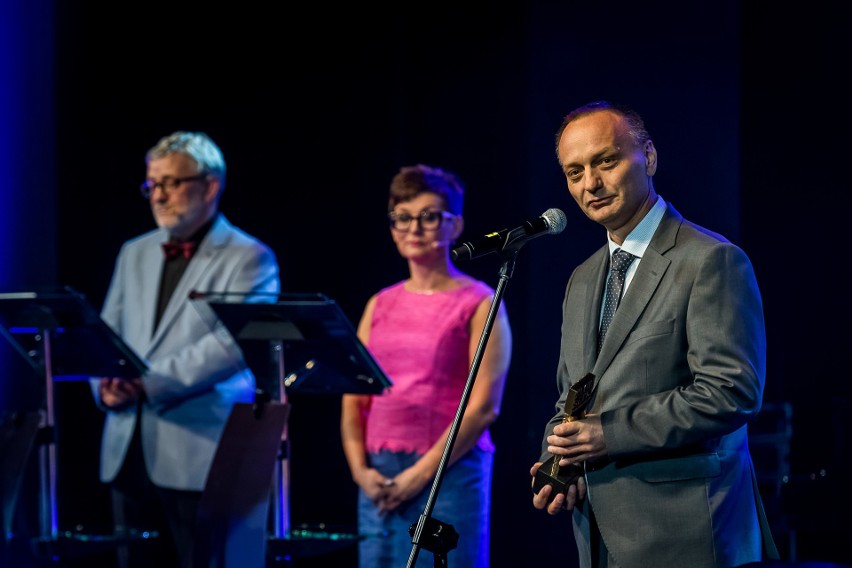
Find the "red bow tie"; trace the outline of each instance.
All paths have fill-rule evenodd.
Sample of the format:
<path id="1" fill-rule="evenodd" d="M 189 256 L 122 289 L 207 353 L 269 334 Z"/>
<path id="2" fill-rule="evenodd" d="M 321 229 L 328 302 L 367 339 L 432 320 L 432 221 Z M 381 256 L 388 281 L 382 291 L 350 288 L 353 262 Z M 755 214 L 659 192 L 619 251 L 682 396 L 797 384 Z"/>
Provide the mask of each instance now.
<path id="1" fill-rule="evenodd" d="M 166 259 L 172 259 L 181 255 L 188 260 L 191 259 L 197 249 L 198 243 L 194 242 L 164 242 L 162 246 Z"/>

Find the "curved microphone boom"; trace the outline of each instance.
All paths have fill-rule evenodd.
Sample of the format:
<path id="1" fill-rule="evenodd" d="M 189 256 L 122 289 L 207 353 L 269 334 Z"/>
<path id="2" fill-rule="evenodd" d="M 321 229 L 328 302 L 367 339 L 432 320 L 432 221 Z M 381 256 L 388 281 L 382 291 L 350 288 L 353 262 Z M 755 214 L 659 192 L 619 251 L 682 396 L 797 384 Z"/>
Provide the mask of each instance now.
<path id="1" fill-rule="evenodd" d="M 563 211 L 557 208 L 551 208 L 535 219 L 526 221 L 520 226 L 511 230 L 506 229 L 488 234 L 476 241 L 466 242 L 454 248 L 451 252 L 452 260 L 470 260 L 494 252 L 507 252 L 516 251 L 528 241 L 544 234 L 559 234 L 566 228 L 567 219 Z"/>

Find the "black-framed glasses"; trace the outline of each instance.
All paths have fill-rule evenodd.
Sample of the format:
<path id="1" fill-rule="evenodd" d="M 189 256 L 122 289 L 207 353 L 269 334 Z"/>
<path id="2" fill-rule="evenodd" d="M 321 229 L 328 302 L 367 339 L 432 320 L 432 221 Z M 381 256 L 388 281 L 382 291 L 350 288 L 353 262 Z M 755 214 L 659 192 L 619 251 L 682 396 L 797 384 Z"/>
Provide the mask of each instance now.
<path id="1" fill-rule="evenodd" d="M 158 182 L 149 179 L 142 183 L 140 187 L 140 192 L 145 199 L 149 199 L 157 187 L 161 188 L 166 194 L 176 191 L 183 183 L 191 181 L 197 181 L 205 179 L 208 175 L 207 173 L 203 173 L 195 175 L 179 178 L 167 176 Z"/>
<path id="2" fill-rule="evenodd" d="M 415 216 L 405 213 L 390 212 L 388 216 L 390 227 L 396 230 L 403 231 L 409 230 L 412 222 L 416 220 L 422 229 L 427 230 L 437 230 L 441 226 L 443 219 L 453 219 L 455 215 L 443 210 L 430 210 L 426 209 Z"/>

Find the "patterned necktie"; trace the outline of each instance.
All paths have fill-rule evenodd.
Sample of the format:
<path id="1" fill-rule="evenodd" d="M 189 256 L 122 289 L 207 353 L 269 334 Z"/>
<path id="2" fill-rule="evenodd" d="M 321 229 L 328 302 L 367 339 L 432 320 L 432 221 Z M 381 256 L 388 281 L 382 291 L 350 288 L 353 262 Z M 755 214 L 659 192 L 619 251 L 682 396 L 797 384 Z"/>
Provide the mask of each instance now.
<path id="1" fill-rule="evenodd" d="M 635 256 L 620 249 L 616 249 L 612 256 L 612 264 L 608 282 L 601 323 L 599 328 L 598 347 L 599 352 L 615 311 L 617 309 L 624 285 L 626 273 Z"/>
<path id="2" fill-rule="evenodd" d="M 173 242 L 169 241 L 162 244 L 163 251 L 167 260 L 173 259 L 181 255 L 188 260 L 192 258 L 198 245 L 198 243 L 190 241 L 188 242 Z"/>

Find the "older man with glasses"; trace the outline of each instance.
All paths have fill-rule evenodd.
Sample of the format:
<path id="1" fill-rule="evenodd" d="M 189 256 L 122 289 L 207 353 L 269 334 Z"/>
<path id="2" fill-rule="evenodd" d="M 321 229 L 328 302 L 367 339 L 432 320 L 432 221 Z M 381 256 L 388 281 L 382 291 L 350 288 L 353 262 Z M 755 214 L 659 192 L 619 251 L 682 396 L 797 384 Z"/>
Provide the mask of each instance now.
<path id="1" fill-rule="evenodd" d="M 195 132 L 176 132 L 163 138 L 146 153 L 147 176 L 140 190 L 150 206 L 157 228 L 127 241 L 121 248 L 102 310 L 102 318 L 147 362 L 148 370 L 135 379 L 94 378 L 91 382 L 97 406 L 105 411 L 99 479 L 110 485 L 116 533 L 156 530 L 160 537 L 135 550 L 124 547 L 118 550 L 120 567 L 190 567 L 197 507 L 225 424 L 234 403 L 254 401 L 255 378 L 245 363 L 241 351 L 229 334 L 217 333 L 190 301 L 190 291 L 213 291 L 249 301 L 274 301 L 280 289 L 279 268 L 275 254 L 267 245 L 231 224 L 219 211 L 219 201 L 225 186 L 226 165 L 220 149 L 206 134 Z"/>

